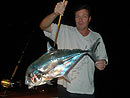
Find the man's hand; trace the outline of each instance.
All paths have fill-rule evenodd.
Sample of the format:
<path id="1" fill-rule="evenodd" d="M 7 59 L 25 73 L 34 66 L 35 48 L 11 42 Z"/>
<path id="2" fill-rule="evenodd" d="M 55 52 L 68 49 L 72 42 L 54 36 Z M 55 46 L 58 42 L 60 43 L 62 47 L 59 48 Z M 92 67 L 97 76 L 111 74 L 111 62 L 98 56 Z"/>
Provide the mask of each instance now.
<path id="1" fill-rule="evenodd" d="M 57 16 L 59 15 L 63 16 L 65 9 L 67 5 L 68 1 L 63 2 L 65 3 L 61 2 L 58 2 L 55 7 L 54 12 Z"/>
<path id="2" fill-rule="evenodd" d="M 97 68 L 97 69 L 101 70 L 105 70 L 104 69 L 106 66 L 107 65 L 106 60 L 102 59 L 103 60 L 99 60 L 95 63 Z"/>

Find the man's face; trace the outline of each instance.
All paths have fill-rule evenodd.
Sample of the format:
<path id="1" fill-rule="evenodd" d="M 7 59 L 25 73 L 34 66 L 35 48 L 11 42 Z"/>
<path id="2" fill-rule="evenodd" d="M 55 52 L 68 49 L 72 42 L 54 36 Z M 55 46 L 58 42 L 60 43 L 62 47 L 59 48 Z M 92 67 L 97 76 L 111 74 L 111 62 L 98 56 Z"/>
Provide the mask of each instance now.
<path id="1" fill-rule="evenodd" d="M 91 19 L 91 17 L 89 17 L 88 10 L 84 9 L 80 10 L 75 13 L 75 18 L 76 26 L 78 30 L 83 30 L 89 27 L 88 26 L 88 25 Z"/>

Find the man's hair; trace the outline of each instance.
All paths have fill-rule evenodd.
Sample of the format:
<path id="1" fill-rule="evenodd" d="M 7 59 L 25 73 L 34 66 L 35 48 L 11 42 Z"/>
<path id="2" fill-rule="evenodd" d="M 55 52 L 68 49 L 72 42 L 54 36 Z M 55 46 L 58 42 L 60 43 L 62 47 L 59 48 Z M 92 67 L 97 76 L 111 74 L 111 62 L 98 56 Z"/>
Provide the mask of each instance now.
<path id="1" fill-rule="evenodd" d="M 91 17 L 90 5 L 86 4 L 80 4 L 76 7 L 75 12 L 75 13 L 80 10 L 84 9 L 88 10 L 89 17 L 90 15 Z"/>

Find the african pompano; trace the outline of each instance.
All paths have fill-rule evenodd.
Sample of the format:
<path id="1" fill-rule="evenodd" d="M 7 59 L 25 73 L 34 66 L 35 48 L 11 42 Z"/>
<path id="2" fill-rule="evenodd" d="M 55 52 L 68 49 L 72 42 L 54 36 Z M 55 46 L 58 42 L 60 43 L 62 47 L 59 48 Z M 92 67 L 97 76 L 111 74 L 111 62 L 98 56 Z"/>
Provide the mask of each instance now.
<path id="1" fill-rule="evenodd" d="M 94 53 L 97 47 L 100 42 L 99 43 L 99 38 L 94 44 L 92 48 L 89 50 L 73 49 L 74 50 L 66 49 L 60 49 L 56 50 L 49 45 L 49 42 L 47 46 L 48 46 L 48 50 L 45 54 L 40 57 L 30 65 L 27 69 L 25 79 L 25 84 L 28 85 L 28 88 L 32 88 L 32 87 L 41 85 L 45 84 L 55 78 L 62 77 L 66 78 L 69 82 L 69 79 L 67 78 L 67 74 L 76 64 L 84 55 L 89 55 L 94 62 L 96 61 L 95 55 Z"/>

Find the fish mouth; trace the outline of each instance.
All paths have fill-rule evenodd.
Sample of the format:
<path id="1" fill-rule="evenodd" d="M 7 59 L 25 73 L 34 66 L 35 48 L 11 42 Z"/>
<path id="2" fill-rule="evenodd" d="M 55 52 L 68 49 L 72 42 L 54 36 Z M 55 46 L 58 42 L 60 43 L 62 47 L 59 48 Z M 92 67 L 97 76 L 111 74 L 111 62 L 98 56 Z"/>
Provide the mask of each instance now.
<path id="1" fill-rule="evenodd" d="M 42 78 L 40 74 L 39 75 L 33 74 L 34 75 L 31 74 L 27 76 L 26 75 L 26 79 L 25 84 L 28 85 L 29 90 L 30 89 L 35 86 L 37 86 L 42 82 Z"/>

